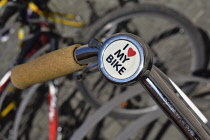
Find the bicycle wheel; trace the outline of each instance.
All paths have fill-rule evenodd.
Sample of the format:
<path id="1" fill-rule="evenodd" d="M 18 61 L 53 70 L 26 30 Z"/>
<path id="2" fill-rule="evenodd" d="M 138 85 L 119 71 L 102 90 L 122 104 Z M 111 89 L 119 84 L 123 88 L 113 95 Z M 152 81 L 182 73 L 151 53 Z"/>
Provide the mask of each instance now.
<path id="1" fill-rule="evenodd" d="M 36 84 L 26 90 L 22 101 L 18 109 L 17 108 L 16 119 L 15 117 L 13 128 L 9 137 L 14 140 L 17 139 L 48 139 L 49 135 L 48 129 L 49 125 L 48 119 L 49 111 L 49 107 L 47 102 L 48 94 L 49 87 L 44 84 Z M 74 82 L 70 81 L 65 78 L 62 79 L 64 88 L 59 89 L 60 92 L 58 96 L 58 102 L 56 103 L 59 113 L 58 117 L 57 138 L 66 139 L 71 136 L 75 129 L 79 127 L 87 116 L 91 110 L 90 106 L 86 105 L 80 94 L 78 94 L 78 90 L 74 88 L 70 89 L 67 89 L 66 86 L 74 87 Z"/>
<path id="2" fill-rule="evenodd" d="M 33 122 L 35 118 L 36 115 L 40 113 L 39 111 L 40 109 L 43 105 L 47 94 L 43 94 L 48 92 L 46 92 L 46 88 L 44 85 L 38 84 L 37 84 L 24 91 L 24 95 L 19 107 L 18 107 L 16 115 L 14 122 L 13 127 L 11 130 L 10 139 L 31 139 L 30 132 L 33 130 L 34 126 Z M 39 119 L 46 125 L 47 123 L 47 116 L 45 117 L 42 116 L 42 119 Z M 43 137 L 43 135 L 39 135 L 39 138 Z M 40 128 L 36 126 L 35 128 L 37 129 L 41 129 Z M 40 93 L 41 92 L 43 93 Z M 38 101 L 40 102 L 37 102 Z M 44 135 L 45 137 L 45 134 Z"/>
<path id="3" fill-rule="evenodd" d="M 195 72 L 206 68 L 208 60 L 200 34 L 194 25 L 184 16 L 174 10 L 164 6 L 148 4 L 143 4 L 139 5 L 129 5 L 112 12 L 91 26 L 87 31 L 85 39 L 87 41 L 94 37 L 102 41 L 106 38 L 111 36 L 112 34 L 122 32 L 127 32 L 135 34 L 139 36 L 145 40 L 151 48 L 154 56 L 154 64 L 158 67 L 170 77 L 181 77 L 187 75 L 191 75 Z M 99 75 L 94 66 L 91 66 L 79 74 L 86 76 L 81 80 L 77 81 L 80 90 L 87 101 L 97 108 L 101 106 L 105 102 L 117 94 L 119 94 L 131 87 L 120 87 L 111 85 Z M 123 107 L 115 109 L 111 114 L 116 117 L 130 119 L 136 119 L 140 115 L 155 109 L 155 105 L 151 102 L 150 98 L 145 95 L 147 94 L 142 94 L 132 99 L 131 99 L 122 105 Z M 188 82 L 178 82 L 177 84 L 188 94 L 196 85 L 196 83 Z M 138 92 L 138 86 L 136 90 Z M 107 95 L 107 92 L 111 93 Z M 104 97 L 104 95 L 108 96 Z"/>
<path id="4" fill-rule="evenodd" d="M 2 92 L 0 92 L 0 126 L 0 139 L 6 139 L 8 137 L 9 133 L 9 131 L 12 127 L 15 116 L 16 108 L 17 110 L 16 105 L 17 107 L 19 103 L 21 98 L 21 91 L 17 89 L 12 85 L 11 81 L 8 81 L 8 83 L 6 83 L 6 87 L 3 88 Z"/>

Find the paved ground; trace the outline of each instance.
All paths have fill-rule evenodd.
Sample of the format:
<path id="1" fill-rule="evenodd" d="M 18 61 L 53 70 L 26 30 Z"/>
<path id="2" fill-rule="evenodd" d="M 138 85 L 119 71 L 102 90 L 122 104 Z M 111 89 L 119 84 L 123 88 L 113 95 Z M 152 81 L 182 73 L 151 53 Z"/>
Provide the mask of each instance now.
<path id="1" fill-rule="evenodd" d="M 200 1 L 192 0 L 179 0 L 175 1 L 169 0 L 159 0 L 158 2 L 154 0 L 142 0 L 142 3 L 154 3 L 166 5 L 182 13 L 190 19 L 196 25 L 203 28 L 204 29 L 209 33 L 210 33 L 210 26 L 209 28 L 210 20 L 208 18 L 210 2 L 205 0 Z M 90 11 L 86 10 L 84 11 L 82 10 L 87 9 L 87 4 L 83 1 L 78 1 L 74 0 L 67 3 L 65 2 L 67 1 L 60 1 L 58 5 L 58 3 L 54 2 L 55 4 L 51 7 L 57 7 L 54 9 L 58 9 L 60 11 L 77 13 L 79 15 L 86 21 L 88 21 L 88 16 L 89 18 Z M 5 63 L 8 67 L 7 59 L 11 60 L 12 58 L 6 55 L 8 51 L 8 54 L 14 53 L 18 51 L 18 48 L 14 46 L 14 41 L 10 41 L 12 42 L 6 43 L 9 45 L 1 45 L 1 53 L 0 60 L 1 58 L 3 64 L 0 66 L 1 70 L 0 75 L 1 75 L 6 71 L 4 65 Z M 95 5 L 100 14 L 103 15 L 103 13 L 109 9 L 117 6 L 117 4 L 116 0 L 110 1 L 97 0 Z M 77 7 L 71 5 L 73 5 L 80 5 Z M 9 48 L 5 48 L 4 46 L 9 46 Z M 63 6 L 59 6 L 59 4 L 62 5 Z M 12 55 L 13 57 L 16 55 Z M 14 48 L 12 49 L 11 50 L 10 48 Z"/>
<path id="2" fill-rule="evenodd" d="M 209 15 L 210 11 L 210 1 L 206 0 L 170 0 L 141 0 L 143 4 L 144 3 L 153 3 L 165 5 L 174 9 L 185 15 L 187 17 L 196 25 L 203 28 L 208 33 L 210 34 L 210 19 Z M 85 9 L 87 9 L 87 6 L 84 1 L 73 0 L 69 1 L 65 0 L 59 1 L 54 0 L 52 7 L 59 10 L 59 11 L 76 13 L 82 17 L 87 23 L 89 20 L 90 11 Z M 0 69 L 0 76 L 2 76 L 8 68 L 10 65 L 11 60 L 13 60 L 19 50 L 12 44 L 16 44 L 12 41 L 11 41 L 6 44 L 6 45 L 2 43 L 0 45 L 0 59 L 2 63 L 1 62 Z M 122 130 L 122 128 L 126 126 L 127 122 L 128 121 L 117 121 L 116 119 L 108 118 L 108 120 L 106 124 L 107 129 L 104 130 L 104 133 L 105 137 L 109 139 L 114 137 L 118 131 Z M 116 7 L 118 4 L 116 0 L 95 0 L 96 4 L 96 10 L 100 13 L 98 14 L 103 15 L 108 9 Z M 184 139 L 174 127 L 170 127 L 168 132 L 170 132 L 163 138 L 166 139 L 173 139 L 175 140 L 180 139 Z M 148 138 L 150 140 L 154 139 L 154 137 L 163 125 L 167 119 L 163 118 L 162 117 L 155 125 L 155 129 L 153 130 Z M 65 34 L 70 34 L 70 32 L 68 28 L 62 26 L 61 31 L 65 32 Z M 141 135 L 145 130 L 146 128 L 141 130 L 141 132 L 136 135 Z M 137 140 L 137 136 L 133 136 L 132 140 Z M 45 135 L 40 138 L 45 140 L 46 136 L 47 135 Z M 46 107 L 44 107 L 43 112 L 45 111 L 46 113 Z M 37 128 L 37 129 L 33 131 L 39 131 L 39 128 Z M 208 117 L 209 116 L 210 112 L 207 112 Z M 15 33 L 13 37 L 14 39 L 16 34 Z M 39 122 L 39 118 L 38 121 L 36 118 L 36 122 Z M 71 29 L 72 32 L 72 30 L 77 30 L 75 29 Z M 138 137 L 141 138 L 141 136 Z"/>
<path id="3" fill-rule="evenodd" d="M 142 0 L 142 3 L 153 3 L 162 4 L 172 8 L 180 12 L 189 18 L 196 25 L 203 28 L 205 30 L 209 33 L 210 33 L 210 25 L 209 27 L 210 21 L 209 16 L 208 16 L 210 11 L 209 6 L 210 6 L 210 2 L 206 0 L 199 0 L 201 1 L 193 0 L 175 0 L 177 1 L 169 0 L 158 0 L 160 1 L 152 0 Z M 85 2 L 83 1 L 72 0 L 67 2 L 67 1 L 62 0 L 64 1 L 55 1 L 52 7 L 58 11 L 69 12 L 77 13 L 79 15 L 88 23 L 90 11 L 86 10 L 87 6 Z M 14 41 L 11 41 L 5 44 L 6 43 L 1 43 L 0 52 L 0 59 L 2 63 L 1 63 L 0 67 L 1 71 L 0 72 L 0 77 L 5 72 L 9 65 L 8 60 L 14 60 L 16 55 L 15 55 L 18 50 L 18 49 L 15 45 Z M 96 9 L 102 16 L 104 12 L 111 8 L 116 7 L 118 3 L 117 2 L 116 0 L 108 1 L 100 0 L 96 0 L 96 5 L 95 3 Z M 63 28 L 61 28 L 65 33 L 66 29 L 65 26 L 63 30 Z M 12 36 L 15 38 L 16 34 Z M 8 54 L 14 54 L 12 55 L 6 55 Z M 66 33 L 69 34 L 69 32 Z M 85 8 L 85 13 L 84 11 Z"/>

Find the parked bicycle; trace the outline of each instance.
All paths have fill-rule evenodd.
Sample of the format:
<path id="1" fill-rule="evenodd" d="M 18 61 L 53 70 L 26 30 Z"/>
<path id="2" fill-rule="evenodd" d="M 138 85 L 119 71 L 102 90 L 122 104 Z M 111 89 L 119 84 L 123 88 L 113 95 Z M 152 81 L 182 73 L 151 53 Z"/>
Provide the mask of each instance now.
<path id="1" fill-rule="evenodd" d="M 148 37 L 147 42 L 149 42 L 150 46 L 158 46 L 158 43 L 170 42 L 165 40 L 168 39 L 176 40 L 181 38 L 170 38 L 172 37 L 180 35 L 184 42 L 180 42 L 180 48 L 182 48 L 182 44 L 189 43 L 193 42 L 193 44 L 189 44 L 189 48 L 193 50 L 196 48 L 196 51 L 192 51 L 193 53 L 189 53 L 185 60 L 190 59 L 182 65 L 188 64 L 192 64 L 192 68 L 196 62 L 198 57 L 201 53 L 202 59 L 204 56 L 203 62 L 198 64 L 203 66 L 201 67 L 193 67 L 196 69 L 191 71 L 186 69 L 183 73 L 186 74 L 206 68 L 206 59 L 204 54 L 205 52 L 202 43 L 201 39 L 197 30 L 191 23 L 182 16 L 181 16 L 174 11 L 167 8 L 153 5 L 143 5 L 141 6 L 136 6 L 136 8 L 133 8 L 127 6 L 116 12 L 112 12 L 109 17 L 113 17 L 114 13 L 121 13 L 121 11 L 125 11 L 121 16 L 117 16 L 113 19 L 119 22 L 112 21 L 108 16 L 103 18 L 111 22 L 106 24 L 105 22 L 100 21 L 93 25 L 87 33 L 88 41 L 91 37 L 95 36 L 102 40 L 107 37 L 114 33 L 123 31 L 130 32 L 144 36 L 145 33 L 143 29 L 151 28 L 152 26 L 134 28 L 135 27 L 133 23 L 134 19 L 133 16 L 135 12 L 145 16 L 141 16 L 145 18 L 148 12 L 148 17 L 153 14 L 161 15 L 161 16 L 168 12 L 169 13 L 162 17 L 166 17 L 166 21 L 173 19 L 168 25 L 171 24 L 171 28 L 167 28 L 167 29 L 158 33 L 154 36 L 150 36 L 153 32 L 147 34 L 145 37 Z M 79 88 L 84 95 L 85 99 L 97 108 L 101 106 L 100 99 L 94 98 L 99 96 L 103 101 L 103 97 L 99 95 L 94 95 L 106 88 L 103 87 L 107 86 L 107 82 L 98 78 L 91 86 L 91 82 L 87 82 L 89 76 L 93 78 L 90 74 L 97 75 L 97 71 L 94 65 L 79 73 L 79 77 L 76 78 L 81 78 L 78 84 L 83 87 Z M 138 96 L 123 103 L 120 108 L 116 109 L 118 111 L 112 111 L 118 113 L 112 113 L 116 117 L 134 119 L 140 117 L 138 116 L 143 114 L 157 109 L 154 103 L 150 103 L 151 100 L 147 97 L 138 95 Z M 171 67 L 164 63 L 168 62 L 163 62 L 159 60 L 159 56 L 162 56 L 162 54 L 157 54 L 153 49 L 153 53 L 154 53 L 157 60 L 156 65 L 160 67 L 164 72 L 171 73 L 175 73 L 172 71 L 181 70 L 180 68 L 169 70 L 167 69 Z M 124 88 L 113 86 L 110 93 L 112 93 L 104 100 L 110 100 L 110 98 L 115 96 L 115 94 L 127 91 L 129 88 L 123 87 Z M 181 84 L 188 92 L 195 87 L 196 83 L 189 83 L 184 81 L 184 85 L 182 82 Z M 93 35 L 100 32 L 94 30 L 95 27 L 98 27 L 102 33 L 98 35 Z M 139 102 L 139 98 L 143 97 L 144 102 Z M 155 22 L 153 20 L 144 23 L 145 26 L 152 21 Z M 171 51 L 177 50 L 177 46 L 170 50 Z M 93 94 L 91 96 L 91 90 L 94 90 Z M 174 25 L 174 20 L 178 23 Z M 201 48 L 197 49 L 198 44 Z M 99 23 L 102 23 L 101 27 L 100 28 Z M 161 26 L 166 27 L 165 25 L 160 24 Z M 187 27 L 192 27 L 191 29 L 185 28 Z M 119 19 L 119 21 L 117 17 L 121 18 L 124 20 Z M 136 29 L 140 28 L 140 32 Z M 165 50 L 164 49 L 166 45 L 161 49 Z M 93 89 L 90 88 L 93 84 Z M 163 60 L 167 58 L 166 55 Z M 184 19 L 183 23 L 180 22 Z M 138 8 L 143 10 L 137 10 Z M 153 11 L 150 9 L 156 9 Z M 168 14 L 172 12 L 174 14 Z M 174 58 L 174 64 L 176 61 Z M 130 9 L 135 9 L 131 11 Z M 188 50 L 187 48 L 183 50 Z M 195 35 L 192 37 L 191 35 Z M 182 70 L 180 73 L 182 74 Z M 186 52 L 182 51 L 180 52 Z"/>
<path id="2" fill-rule="evenodd" d="M 4 27 L 5 23 L 9 20 L 9 18 L 18 12 L 18 14 L 16 22 L 21 23 L 20 28 L 18 30 L 19 39 L 21 40 L 21 51 L 15 62 L 12 66 L 29 61 L 38 56 L 48 51 L 56 50 L 58 47 L 59 39 L 66 43 L 72 43 L 72 39 L 63 37 L 55 31 L 55 27 L 54 22 L 59 23 L 70 26 L 76 27 L 80 27 L 84 25 L 84 23 L 79 21 L 73 21 L 77 16 L 73 14 L 66 14 L 57 12 L 50 10 L 47 6 L 48 1 L 40 2 L 42 1 L 37 1 L 33 2 L 29 1 L 10 1 L 4 12 L 1 18 L 1 27 Z M 14 88 L 10 81 L 10 69 L 3 77 L 1 80 L 1 97 L 0 101 L 1 119 L 1 126 L 2 134 L 1 134 L 3 138 L 10 134 L 10 130 L 13 123 L 14 116 L 16 115 L 14 125 L 15 123 L 12 133 L 14 133 L 14 137 L 17 137 L 20 123 L 20 119 L 22 119 L 23 113 L 26 107 L 29 102 L 28 98 L 32 96 L 35 92 L 37 90 L 41 88 L 43 91 L 43 88 L 39 87 L 26 91 L 32 94 L 24 95 L 17 92 L 23 92 Z M 49 139 L 54 139 L 57 137 L 57 133 L 56 133 L 58 125 L 57 115 L 55 106 L 50 106 L 56 104 L 56 97 L 59 90 L 58 89 L 59 85 L 54 81 L 54 82 L 49 83 L 49 109 L 52 112 L 49 112 L 49 117 L 52 116 L 54 117 L 52 123 L 49 123 L 49 132 L 53 131 L 54 132 Z M 17 27 L 6 27 L 2 31 L 2 37 L 3 41 L 8 41 L 9 36 L 12 34 Z M 26 26 L 29 27 L 29 31 L 30 37 L 24 34 L 23 28 Z M 91 3 L 88 3 L 91 9 L 92 15 L 96 16 L 95 17 L 94 21 L 97 16 L 94 11 L 94 7 L 91 7 Z M 35 106 L 35 111 L 30 115 L 26 115 L 29 117 L 34 115 L 37 110 Z M 81 120 L 76 121 L 77 124 L 87 116 L 83 116 Z M 16 114 L 17 108 L 20 104 L 20 109 Z M 66 20 L 66 18 L 69 19 L 74 19 L 72 20 Z M 5 0 L 3 4 L 7 4 Z M 27 38 L 23 37 L 27 36 Z M 41 97 L 34 97 L 37 98 Z"/>
<path id="3" fill-rule="evenodd" d="M 64 14 L 56 12 L 51 12 L 47 9 L 49 11 L 44 11 L 38 7 L 43 6 L 48 3 L 39 3 L 38 6 L 34 3 L 30 2 L 22 3 L 23 5 L 20 6 L 21 2 L 17 1 L 18 2 L 11 2 L 15 4 L 9 4 L 5 10 L 1 18 L 1 22 L 6 22 L 10 16 L 14 14 L 19 11 L 17 19 L 17 22 L 21 23 L 19 31 L 20 41 L 20 45 L 21 51 L 12 66 L 26 62 L 35 58 L 40 55 L 50 51 L 56 50 L 58 48 L 58 44 L 65 43 L 65 44 L 72 43 L 72 39 L 64 37 L 55 31 L 55 27 L 54 23 L 49 21 L 40 19 L 40 17 L 45 17 L 55 22 L 60 22 L 68 25 L 75 26 L 79 27 L 84 25 L 84 23 L 79 21 L 68 21 L 68 20 L 55 17 L 56 16 L 62 16 L 68 18 L 74 19 L 76 16 L 72 14 Z M 0 91 L 1 95 L 0 102 L 0 108 L 1 112 L 0 116 L 1 122 L 1 137 L 5 138 L 10 134 L 10 130 L 12 127 L 17 108 L 22 100 L 23 96 L 22 91 L 15 89 L 10 80 L 10 75 L 11 71 L 10 70 L 2 77 L 0 84 Z M 54 83 L 50 83 L 49 90 L 50 96 L 56 97 L 55 93 L 52 88 L 59 88 Z M 11 34 L 9 34 L 13 28 L 7 28 L 6 26 L 4 30 L 3 28 L 2 39 Z M 24 35 L 22 28 L 24 27 L 28 27 L 29 35 Z M 55 121 L 50 128 L 52 129 L 52 127 L 57 130 L 57 121 Z M 50 98 L 49 102 L 55 101 Z M 2 27 L 5 23 L 1 23 Z"/>

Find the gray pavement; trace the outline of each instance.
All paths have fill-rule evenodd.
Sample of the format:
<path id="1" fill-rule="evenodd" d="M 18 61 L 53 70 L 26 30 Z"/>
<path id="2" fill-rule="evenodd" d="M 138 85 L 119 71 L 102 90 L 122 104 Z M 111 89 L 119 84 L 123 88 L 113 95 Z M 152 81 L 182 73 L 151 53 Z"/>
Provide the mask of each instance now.
<path id="1" fill-rule="evenodd" d="M 165 5 L 174 9 L 185 15 L 187 17 L 196 25 L 202 28 L 210 34 L 210 1 L 206 0 L 157 0 L 141 0 L 142 3 L 153 3 L 158 4 Z M 76 13 L 81 16 L 84 21 L 89 22 L 90 11 L 86 10 L 87 6 L 85 2 L 81 0 L 61 0 L 59 1 L 53 0 L 52 4 L 49 5 L 59 11 Z M 2 62 L 0 65 L 0 77 L 4 74 L 10 65 L 10 62 L 15 59 L 16 54 L 19 52 L 19 48 L 13 44 L 18 44 L 12 40 L 5 44 L 0 42 L 0 61 Z M 131 122 L 124 120 L 119 120 L 109 117 L 106 122 L 103 135 L 106 140 L 111 139 L 126 126 Z M 96 3 L 96 10 L 99 11 L 99 14 L 102 15 L 109 9 L 117 6 L 117 0 L 94 0 Z M 168 129 L 168 133 L 164 136 L 163 140 L 180 140 L 184 138 L 173 126 Z M 147 139 L 149 140 L 153 140 L 157 133 L 162 127 L 166 121 L 166 117 L 163 117 L 156 123 L 154 128 L 151 132 Z M 74 31 L 78 29 L 70 29 L 67 27 L 60 26 L 60 31 L 67 35 L 72 35 L 71 31 Z M 134 136 L 129 140 L 137 140 L 142 137 L 143 132 L 145 132 L 146 128 L 143 128 Z M 43 115 L 43 112 L 46 112 L 46 103 L 42 110 L 38 112 Z M 38 116 L 35 121 L 37 124 L 42 117 Z M 206 111 L 205 113 L 210 119 L 210 111 Z M 46 139 L 46 135 L 41 135 L 40 139 Z M 40 131 L 42 128 L 37 128 L 33 131 Z M 31 139 L 35 139 L 36 136 L 32 135 Z M 17 37 L 15 33 L 12 37 L 13 38 Z M 67 89 L 61 89 L 66 92 L 67 92 Z M 77 98 L 82 98 L 79 94 Z M 205 107 L 204 110 L 209 107 Z M 75 86 L 74 84 L 70 86 Z"/>
<path id="2" fill-rule="evenodd" d="M 144 3 L 152 3 L 165 5 L 174 9 L 185 15 L 187 17 L 196 25 L 203 28 L 203 29 L 209 33 L 210 33 L 210 25 L 209 27 L 210 22 L 209 15 L 210 11 L 209 6 L 210 8 L 210 2 L 207 0 L 175 0 L 177 1 L 169 0 L 158 0 L 160 1 L 152 0 L 141 0 L 143 4 Z M 85 1 L 74 0 L 68 1 L 67 0 L 57 1 L 54 0 L 50 6 L 55 9 L 59 11 L 76 13 L 81 16 L 84 21 L 87 22 L 89 21 L 90 10 L 88 10 L 87 6 L 85 2 Z M 18 51 L 19 51 L 19 48 L 15 47 L 17 43 L 18 42 L 14 42 L 17 34 L 14 34 L 11 38 L 12 41 L 10 41 L 6 43 L 0 43 L 0 59 L 2 63 L 1 63 L 0 67 L 1 71 L 0 72 L 0 76 L 2 76 L 6 71 L 10 65 L 10 63 L 8 63 L 8 60 L 14 60 Z M 96 5 L 96 9 L 100 15 L 102 15 L 109 9 L 116 7 L 118 3 L 117 2 L 116 0 L 107 0 L 109 1 L 101 0 L 95 0 L 96 2 L 95 7 Z M 61 30 L 63 34 L 71 34 L 72 30 L 74 30 L 74 29 L 66 27 L 60 26 L 59 30 Z"/>

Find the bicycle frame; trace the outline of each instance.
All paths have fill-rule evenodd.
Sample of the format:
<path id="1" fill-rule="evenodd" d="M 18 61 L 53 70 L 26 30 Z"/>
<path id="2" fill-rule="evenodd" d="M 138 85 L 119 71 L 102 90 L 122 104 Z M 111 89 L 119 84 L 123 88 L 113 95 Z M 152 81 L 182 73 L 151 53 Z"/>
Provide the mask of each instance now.
<path id="1" fill-rule="evenodd" d="M 32 60 L 30 59 L 39 55 L 39 50 L 42 54 L 43 51 L 52 51 L 57 49 L 58 47 L 57 41 L 60 39 L 58 35 L 49 35 L 53 33 L 51 33 L 39 31 L 32 31 L 33 36 L 32 37 L 25 40 L 26 44 L 16 59 L 15 63 L 12 66 L 12 67 L 18 64 Z M 31 10 L 31 11 L 32 12 L 26 13 L 26 17 L 21 18 L 21 24 L 23 21 L 23 25 L 27 24 L 31 22 L 31 18 L 33 20 L 33 15 L 35 12 L 38 16 L 47 18 L 57 23 L 61 23 L 65 25 L 77 27 L 81 27 L 85 24 L 81 21 L 77 21 L 77 15 L 72 14 L 68 14 L 50 11 L 47 12 L 40 9 L 35 3 L 31 2 L 27 3 L 26 7 L 18 7 L 21 9 L 27 9 L 27 8 Z M 57 138 L 58 116 L 56 105 L 58 89 L 58 85 L 54 84 L 52 80 L 51 82 L 48 83 L 48 105 L 49 109 L 48 115 L 49 121 L 48 126 L 49 124 L 49 131 L 48 129 L 49 135 L 49 140 L 54 140 Z M 1 110 L 2 109 L 2 105 L 0 105 L 0 119 L 6 117 L 14 108 L 15 110 L 16 102 L 12 102 L 8 104 L 4 110 Z M 6 88 L 9 82 L 10 82 L 11 70 L 9 70 L 3 77 L 0 81 L 0 97 L 2 92 L 5 88 Z M 38 41 L 36 40 L 42 40 L 43 40 L 45 44 L 50 43 L 50 47 L 45 45 L 44 45 L 43 49 L 42 47 L 37 49 L 35 45 Z M 50 28 L 43 24 L 38 25 L 40 24 L 38 23 L 46 23 L 44 22 L 35 23 L 35 26 L 39 26 L 40 28 L 44 27 L 45 29 Z M 23 34 L 20 34 L 21 40 L 23 39 Z M 41 39 L 41 35 L 43 37 L 45 37 L 49 39 L 47 40 L 43 38 Z M 14 139 L 17 139 L 17 136 L 14 136 Z M 5 0 L 3 4 L 7 4 Z M 6 35 L 10 35 L 9 31 Z M 1 98 L 2 101 L 3 103 L 4 98 Z M 9 27 L 8 31 L 12 30 Z M 20 16 L 25 15 L 21 13 Z M 50 30 L 52 29 L 48 29 L 46 30 Z M 32 23 L 34 25 L 33 21 Z"/>
<path id="2" fill-rule="evenodd" d="M 51 39 L 49 39 L 50 35 L 48 32 L 41 32 L 39 31 L 35 33 L 33 37 L 26 41 L 27 42 L 26 44 L 17 58 L 13 66 L 23 63 L 26 58 L 26 62 L 30 60 L 38 55 L 39 56 L 41 52 L 42 53 L 48 50 L 48 51 L 52 51 L 57 49 L 57 40 L 59 39 L 56 35 L 55 37 L 51 36 Z M 49 139 L 51 140 L 55 140 L 57 136 L 57 131 L 58 121 L 57 117 L 59 116 L 57 115 L 56 100 L 57 96 L 56 98 L 58 92 L 58 88 L 53 82 L 49 82 L 48 87 L 48 92 L 49 100 L 48 98 L 49 108 Z M 12 70 L 9 70 L 3 77 L 0 81 L 0 93 L 5 89 L 10 81 L 11 71 Z M 3 118 L 7 116 L 15 107 L 17 102 L 13 101 L 12 102 L 8 104 L 4 110 L 1 110 L 2 108 L 2 106 L 0 106 L 1 113 L 1 118 Z M 42 38 L 45 44 L 43 47 L 37 48 L 36 47 L 37 40 L 39 40 L 42 35 L 46 39 Z M 2 101 L 5 98 L 1 98 Z M 16 136 L 15 139 L 17 138 Z M 50 46 L 49 44 L 50 42 Z"/>

